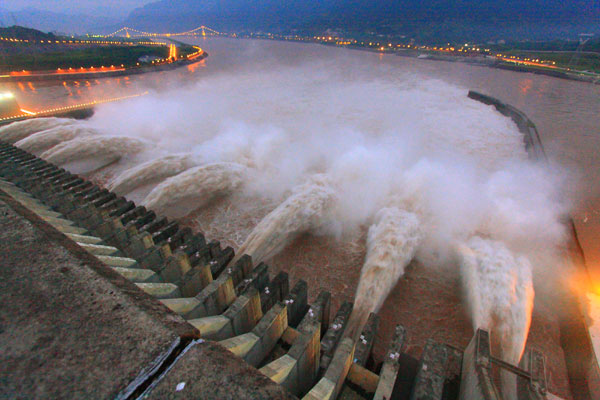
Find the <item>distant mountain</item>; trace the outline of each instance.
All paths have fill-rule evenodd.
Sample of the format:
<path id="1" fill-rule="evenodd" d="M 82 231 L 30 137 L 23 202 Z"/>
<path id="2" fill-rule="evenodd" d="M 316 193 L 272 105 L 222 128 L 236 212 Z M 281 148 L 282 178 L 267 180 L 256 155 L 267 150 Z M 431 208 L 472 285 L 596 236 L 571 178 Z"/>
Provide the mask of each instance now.
<path id="1" fill-rule="evenodd" d="M 159 0 L 134 10 L 125 21 L 127 25 L 138 29 L 171 30 L 184 30 L 203 25 L 226 31 L 268 31 L 274 33 L 291 33 L 298 32 L 316 34 L 331 31 L 355 35 L 371 32 L 376 35 L 395 36 L 406 36 L 429 41 L 456 40 L 533 39 L 543 39 L 573 37 L 582 32 L 600 33 L 600 2 L 595 0 L 383 0 L 201 0 Z"/>
<path id="2" fill-rule="evenodd" d="M 15 38 L 25 40 L 55 40 L 56 36 L 51 33 L 45 33 L 38 30 L 24 27 L 20 26 L 12 26 L 4 28 L 0 27 L 0 36 L 4 37 Z"/>
<path id="3" fill-rule="evenodd" d="M 110 30 L 118 26 L 120 21 L 116 18 L 106 17 L 99 15 L 92 16 L 83 14 L 73 15 L 58 13 L 32 8 L 28 8 L 17 11 L 9 11 L 0 7 L 0 26 L 7 26 L 18 25 L 32 28 L 47 32 L 54 32 L 70 34 L 76 34 L 93 33 Z"/>

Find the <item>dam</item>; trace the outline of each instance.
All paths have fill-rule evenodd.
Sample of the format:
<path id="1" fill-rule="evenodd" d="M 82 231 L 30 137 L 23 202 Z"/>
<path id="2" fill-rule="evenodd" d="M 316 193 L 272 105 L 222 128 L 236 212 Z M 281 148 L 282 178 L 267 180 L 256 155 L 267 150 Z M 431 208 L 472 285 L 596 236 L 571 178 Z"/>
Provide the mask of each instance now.
<path id="1" fill-rule="evenodd" d="M 371 312 L 354 337 L 344 335 L 354 304 L 339 300 L 337 293 L 322 292 L 309 301 L 307 283 L 300 278 L 291 288 L 286 271 L 273 272 L 270 267 L 205 236 L 110 191 L 9 144 L 1 142 L 0 187 L 4 221 L 3 262 L 26 276 L 40 276 L 49 281 L 78 267 L 83 275 L 69 278 L 74 300 L 55 292 L 61 299 L 54 307 L 74 301 L 86 309 L 97 332 L 83 326 L 85 309 L 74 309 L 68 326 L 79 326 L 70 346 L 78 350 L 84 342 L 99 343 L 93 353 L 77 352 L 86 362 L 87 375 L 106 376 L 112 385 L 101 385 L 105 397 L 130 398 L 288 398 L 329 399 L 334 398 L 501 399 L 503 394 L 499 377 L 502 372 L 512 374 L 518 399 L 558 398 L 549 389 L 544 352 L 526 347 L 519 365 L 510 365 L 493 354 L 490 333 L 479 328 L 463 348 L 427 340 L 417 358 L 407 347 L 411 327 L 394 326 L 391 341 L 377 341 L 381 316 Z M 562 341 L 571 386 L 579 390 L 575 398 L 593 398 L 598 366 L 580 314 L 580 305 L 569 309 L 573 321 L 561 321 L 561 336 L 576 339 Z M 485 95 L 472 92 L 468 96 L 491 105 L 514 121 L 525 139 L 524 147 L 532 159 L 545 156 L 534 125 L 519 111 Z M 78 393 L 93 393 L 101 387 L 82 378 L 77 362 L 70 378 L 76 382 Z M 95 301 L 83 297 L 90 290 L 84 278 L 90 270 L 101 277 L 94 292 L 102 294 Z M 122 365 L 102 363 L 125 351 L 132 352 L 131 360 L 122 356 Z M 49 264 L 40 271 L 29 269 L 27 255 L 35 255 L 39 265 Z M 46 336 L 34 338 L 54 350 L 66 350 Z M 5 296 L 24 296 L 22 291 L 5 287 Z M 55 397 L 68 393 L 59 391 L 74 389 L 53 385 Z M 59 254 L 62 267 L 51 271 L 55 254 Z M 12 387 L 25 390 L 25 383 L 13 378 Z M 98 303 L 107 303 L 111 308 L 96 310 Z M 20 319 L 8 319 L 19 328 Z M 35 286 L 28 288 L 35 293 L 41 289 Z M 44 372 L 42 364 L 34 375 Z M 142 337 L 155 338 L 148 344 Z M 113 344 L 115 335 L 123 340 Z M 375 355 L 374 347 L 384 348 Z M 15 277 L 20 283 L 30 280 Z"/>

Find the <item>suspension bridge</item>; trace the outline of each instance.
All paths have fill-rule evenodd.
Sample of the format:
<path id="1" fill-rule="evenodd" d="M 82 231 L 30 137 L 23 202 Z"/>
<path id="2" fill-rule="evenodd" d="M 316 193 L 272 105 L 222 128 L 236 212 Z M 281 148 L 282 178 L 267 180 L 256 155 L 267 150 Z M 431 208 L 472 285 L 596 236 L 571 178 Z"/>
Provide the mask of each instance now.
<path id="1" fill-rule="evenodd" d="M 217 31 L 203 25 L 193 29 L 185 32 L 167 33 L 147 32 L 128 27 L 124 27 L 110 34 L 106 35 L 99 35 L 107 38 L 118 36 L 123 36 L 128 38 L 133 37 L 166 37 L 189 36 L 225 36 L 228 34 L 221 32 Z"/>

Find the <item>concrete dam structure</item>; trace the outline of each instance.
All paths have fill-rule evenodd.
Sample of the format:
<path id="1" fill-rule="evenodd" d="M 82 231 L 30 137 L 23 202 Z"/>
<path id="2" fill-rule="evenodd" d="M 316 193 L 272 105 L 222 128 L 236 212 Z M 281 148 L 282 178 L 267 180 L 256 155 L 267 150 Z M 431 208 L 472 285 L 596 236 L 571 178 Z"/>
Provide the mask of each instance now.
<path id="1" fill-rule="evenodd" d="M 409 331 L 398 324 L 381 363 L 373 362 L 372 352 L 380 316 L 371 312 L 355 336 L 344 334 L 355 305 L 344 301 L 337 310 L 330 309 L 334 293 L 322 292 L 309 304 L 307 283 L 301 280 L 291 287 L 286 272 L 270 275 L 268 265 L 234 251 L 150 210 L 0 139 L 0 220 L 2 224 L 0 313 L 1 327 L 2 397 L 50 398 L 245 399 L 455 399 L 466 400 L 512 398 L 502 392 L 500 375 L 509 375 L 514 383 L 514 399 L 557 399 L 548 390 L 544 353 L 527 347 L 518 365 L 511 365 L 492 354 L 492 341 L 488 331 L 479 328 L 464 349 L 428 340 L 418 360 L 404 352 Z M 570 299 L 572 320 L 563 320 L 561 332 L 571 387 L 576 399 L 595 398 L 599 368 L 576 299 Z M 544 157 L 535 126 L 521 113 L 487 96 L 472 92 L 468 96 L 492 105 L 513 119 L 523 134 L 530 157 Z"/>

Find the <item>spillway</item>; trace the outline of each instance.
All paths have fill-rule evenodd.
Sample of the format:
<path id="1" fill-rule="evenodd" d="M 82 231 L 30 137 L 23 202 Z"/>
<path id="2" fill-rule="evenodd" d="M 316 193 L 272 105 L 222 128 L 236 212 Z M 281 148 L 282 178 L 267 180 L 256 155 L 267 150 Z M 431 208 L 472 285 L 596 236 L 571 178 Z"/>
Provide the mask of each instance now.
<path id="1" fill-rule="evenodd" d="M 295 188 L 290 196 L 263 219 L 253 230 L 238 251 L 238 255 L 248 254 L 257 262 L 265 260 L 278 253 L 297 235 L 316 229 L 322 224 L 333 207 L 335 200 L 335 194 L 327 177 L 323 175 L 314 175 L 305 183 Z"/>
<path id="2" fill-rule="evenodd" d="M 27 119 L 22 121 L 18 121 L 5 126 L 0 127 L 0 140 L 13 144 L 25 138 L 34 133 L 61 126 L 65 127 L 71 125 L 76 124 L 75 120 L 67 118 L 41 118 Z"/>
<path id="3" fill-rule="evenodd" d="M 193 168 L 167 179 L 152 190 L 142 203 L 148 208 L 153 209 L 171 217 L 181 217 L 196 209 L 201 208 L 217 197 L 228 194 L 243 184 L 247 170 L 244 166 L 233 163 L 213 163 Z"/>
<path id="4" fill-rule="evenodd" d="M 99 132 L 92 128 L 84 125 L 74 124 L 71 125 L 59 126 L 35 133 L 15 143 L 16 146 L 34 154 L 39 155 L 57 145 L 64 142 L 77 138 L 82 138 L 86 136 L 99 135 Z"/>
<path id="5" fill-rule="evenodd" d="M 66 167 L 75 172 L 85 174 L 96 170 L 119 160 L 126 155 L 133 155 L 143 150 L 145 146 L 144 142 L 137 139 L 125 137 L 95 137 L 91 137 L 81 138 L 62 143 L 41 154 L 41 157 L 50 162 Z"/>
<path id="6" fill-rule="evenodd" d="M 109 188 L 117 193 L 124 195 L 129 193 L 139 187 L 158 182 L 179 174 L 197 165 L 192 156 L 187 153 L 182 155 L 170 155 L 158 158 L 135 166 L 121 173 L 109 184 Z"/>
<path id="7" fill-rule="evenodd" d="M 403 275 L 406 267 L 413 258 L 421 240 L 422 236 L 419 218 L 415 214 L 396 207 L 388 207 L 379 211 L 375 217 L 375 221 L 368 230 L 366 259 L 362 269 L 355 297 L 355 304 L 347 332 L 349 336 L 354 337 L 359 334 L 371 312 L 377 312 L 398 281 Z"/>
<path id="8" fill-rule="evenodd" d="M 534 300 L 531 266 L 526 258 L 514 255 L 503 243 L 475 236 L 458 248 L 461 261 L 461 275 L 474 330 L 481 329 L 490 331 L 492 339 L 496 338 L 500 346 L 500 357 L 513 365 L 518 365 L 524 350 L 530 326 Z M 516 400 L 515 376 L 502 370 L 502 386 L 505 397 Z"/>

